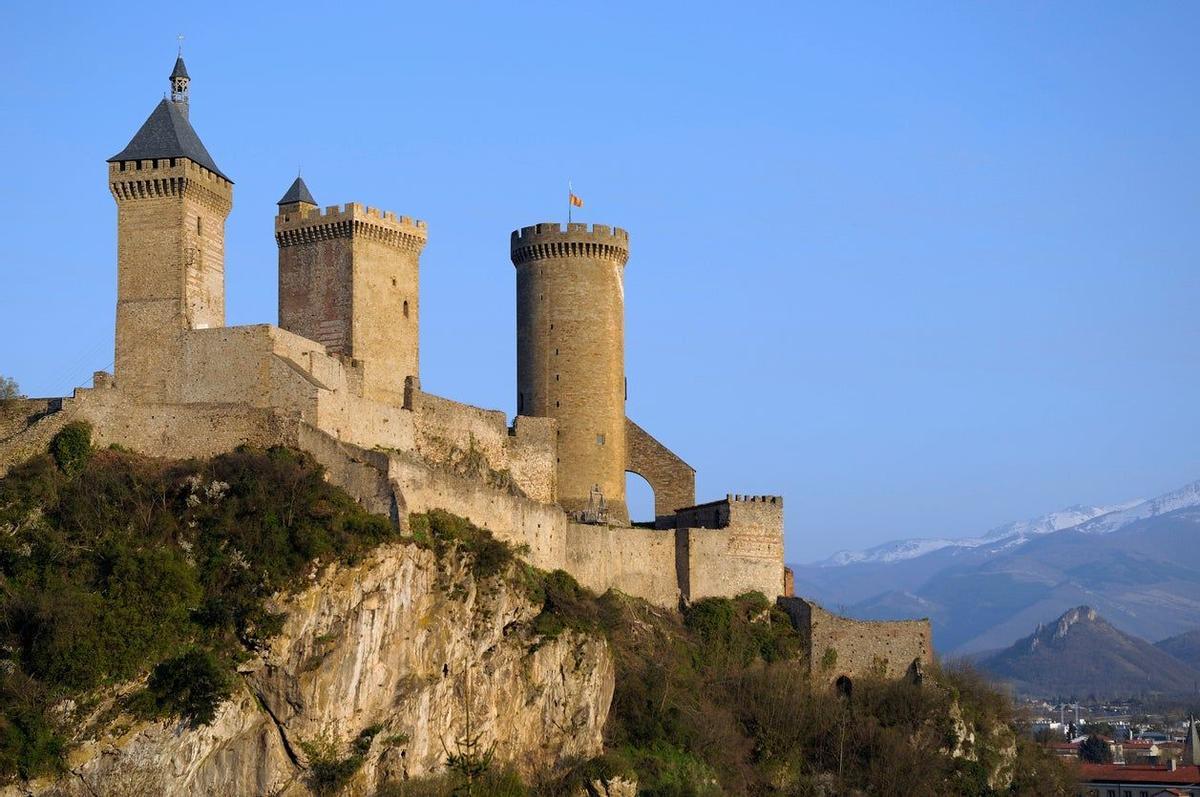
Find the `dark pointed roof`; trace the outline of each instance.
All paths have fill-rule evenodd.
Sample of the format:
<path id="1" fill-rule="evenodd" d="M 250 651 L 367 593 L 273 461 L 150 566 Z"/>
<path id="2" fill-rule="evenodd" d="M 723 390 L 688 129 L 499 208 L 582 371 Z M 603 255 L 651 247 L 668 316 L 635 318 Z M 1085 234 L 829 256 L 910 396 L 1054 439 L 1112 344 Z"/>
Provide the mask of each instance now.
<path id="1" fill-rule="evenodd" d="M 177 77 L 189 78 L 182 56 L 178 56 L 173 69 L 169 77 L 173 79 Z"/>
<path id="2" fill-rule="evenodd" d="M 164 99 L 157 106 L 126 147 L 119 153 L 108 159 L 108 162 L 130 161 L 179 157 L 185 157 L 215 173 L 225 179 L 230 180 L 219 169 L 185 116 L 173 102 Z"/>
<path id="3" fill-rule="evenodd" d="M 316 206 L 316 202 L 302 178 L 298 176 L 284 195 L 277 204 L 281 206 L 287 204 L 302 202 Z"/>

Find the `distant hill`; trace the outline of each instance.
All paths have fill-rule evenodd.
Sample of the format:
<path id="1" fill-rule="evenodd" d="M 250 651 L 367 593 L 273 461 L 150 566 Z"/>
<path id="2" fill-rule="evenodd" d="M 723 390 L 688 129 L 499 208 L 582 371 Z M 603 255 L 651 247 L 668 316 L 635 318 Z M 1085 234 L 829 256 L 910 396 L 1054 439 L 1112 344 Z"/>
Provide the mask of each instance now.
<path id="1" fill-rule="evenodd" d="M 1194 693 L 1200 683 L 1200 672 L 1152 644 L 1117 629 L 1087 605 L 1069 610 L 1052 623 L 1038 626 L 1035 632 L 1003 650 L 978 657 L 974 660 L 978 667 L 1012 684 L 1020 693 L 1045 698 L 1116 698 L 1154 693 L 1173 694 Z"/>
<path id="2" fill-rule="evenodd" d="M 1074 507 L 1032 520 L 1004 525 L 979 537 L 957 540 L 919 540 L 894 543 L 857 553 L 842 553 L 821 563 L 793 566 L 797 594 L 811 597 L 833 609 L 863 619 L 897 619 L 927 616 L 933 624 L 935 646 L 941 653 L 962 655 L 1009 646 L 1036 624 L 1081 604 L 1091 605 L 1120 629 L 1154 641 L 1194 629 L 1200 616 L 1200 547 L 1194 543 L 1200 534 L 1200 485 L 1199 481 L 1153 499 L 1105 507 Z"/>
<path id="3" fill-rule="evenodd" d="M 1200 628 L 1192 630 L 1157 642 L 1155 646 L 1188 665 L 1200 669 Z"/>

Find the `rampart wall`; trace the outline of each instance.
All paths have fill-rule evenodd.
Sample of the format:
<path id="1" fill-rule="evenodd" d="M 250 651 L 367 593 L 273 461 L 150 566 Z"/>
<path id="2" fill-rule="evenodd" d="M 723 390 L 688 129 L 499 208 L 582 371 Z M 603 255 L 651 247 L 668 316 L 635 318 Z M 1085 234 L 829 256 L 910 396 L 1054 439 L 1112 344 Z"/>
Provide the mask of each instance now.
<path id="1" fill-rule="evenodd" d="M 566 559 L 562 567 L 569 572 L 584 586 L 598 593 L 612 589 L 643 598 L 659 606 L 677 607 L 682 594 L 677 579 L 673 577 L 677 567 L 675 534 L 670 531 L 569 523 L 566 528 Z"/>
<path id="2" fill-rule="evenodd" d="M 813 678 L 833 683 L 843 676 L 852 680 L 865 676 L 899 678 L 908 674 L 915 661 L 926 667 L 932 662 L 933 651 L 931 626 L 928 620 L 876 622 L 855 620 L 832 614 L 813 602 L 797 597 L 780 597 L 777 604 L 786 611 L 802 637 L 809 654 L 810 673 Z"/>

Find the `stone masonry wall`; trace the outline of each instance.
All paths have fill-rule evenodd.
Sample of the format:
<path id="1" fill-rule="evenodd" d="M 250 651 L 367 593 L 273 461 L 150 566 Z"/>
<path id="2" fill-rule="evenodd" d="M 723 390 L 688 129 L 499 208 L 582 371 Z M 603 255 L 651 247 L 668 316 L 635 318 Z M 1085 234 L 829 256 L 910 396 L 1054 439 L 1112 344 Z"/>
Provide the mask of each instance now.
<path id="1" fill-rule="evenodd" d="M 801 634 L 809 653 L 810 673 L 812 677 L 832 684 L 844 676 L 852 680 L 869 675 L 890 678 L 904 677 L 915 660 L 926 666 L 931 663 L 933 654 L 931 626 L 928 620 L 879 622 L 854 620 L 830 613 L 815 603 L 798 597 L 779 597 L 778 603 L 789 615 L 794 625 Z"/>
<path id="2" fill-rule="evenodd" d="M 467 465 L 463 460 L 482 458 L 490 470 L 503 473 L 530 498 L 545 503 L 552 503 L 556 500 L 555 423 L 551 418 L 517 417 L 511 429 L 503 412 L 478 408 L 422 392 L 410 381 L 405 393 L 405 408 L 411 411 L 415 427 L 414 450 L 430 462 Z"/>
<path id="3" fill-rule="evenodd" d="M 656 518 L 672 514 L 678 509 L 695 504 L 695 470 L 630 419 L 626 418 L 626 470 L 643 476 L 654 491 L 654 509 Z"/>
<path id="4" fill-rule="evenodd" d="M 659 606 L 674 608 L 678 607 L 681 594 L 676 577 L 676 551 L 675 534 L 670 531 L 569 523 L 566 527 L 566 559 L 562 567 L 573 575 L 581 584 L 598 593 L 613 589 L 642 598 Z"/>

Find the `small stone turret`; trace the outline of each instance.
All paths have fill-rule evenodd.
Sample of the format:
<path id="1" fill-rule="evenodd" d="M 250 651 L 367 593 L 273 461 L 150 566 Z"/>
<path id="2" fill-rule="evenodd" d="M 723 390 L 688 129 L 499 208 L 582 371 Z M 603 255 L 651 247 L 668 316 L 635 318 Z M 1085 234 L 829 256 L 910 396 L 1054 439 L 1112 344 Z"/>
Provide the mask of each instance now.
<path id="1" fill-rule="evenodd" d="M 609 522 L 628 523 L 625 489 L 626 451 L 623 270 L 629 256 L 628 233 L 622 229 L 598 225 L 542 223 L 512 232 L 510 250 L 517 277 L 517 350 L 518 415 L 552 417 L 558 421 L 558 501 L 568 512 L 593 514 L 604 504 Z"/>

